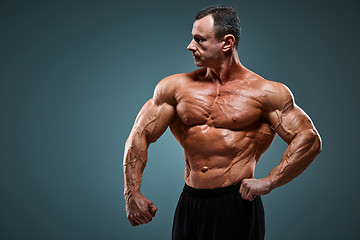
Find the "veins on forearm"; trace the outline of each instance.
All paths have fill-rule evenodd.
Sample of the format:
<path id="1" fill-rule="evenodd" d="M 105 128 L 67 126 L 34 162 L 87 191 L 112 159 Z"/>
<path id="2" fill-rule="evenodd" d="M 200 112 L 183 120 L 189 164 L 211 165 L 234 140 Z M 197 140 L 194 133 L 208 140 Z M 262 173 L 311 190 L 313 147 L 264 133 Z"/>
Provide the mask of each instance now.
<path id="1" fill-rule="evenodd" d="M 130 168 L 135 168 L 135 167 L 137 163 L 141 163 L 142 166 L 146 160 L 147 150 L 141 150 L 139 149 L 141 148 L 132 146 L 132 147 L 129 148 L 126 155 L 127 155 L 124 162 L 123 167 L 127 167 L 129 165 L 132 167 Z"/>
<path id="2" fill-rule="evenodd" d="M 147 149 L 142 142 L 141 138 L 139 138 L 135 133 L 135 138 L 131 138 L 131 143 L 130 141 L 127 143 L 124 161 L 123 165 L 124 171 L 125 189 L 125 193 L 133 190 L 139 188 L 141 182 L 142 172 L 145 166 L 147 159 Z"/>
<path id="3" fill-rule="evenodd" d="M 307 168 L 318 153 L 317 137 L 312 130 L 308 130 L 298 134 L 292 141 L 289 146 L 285 152 L 282 160 L 278 167 L 275 168 L 272 172 L 276 177 L 277 185 L 280 186 L 290 181 L 303 172 Z"/>
<path id="4" fill-rule="evenodd" d="M 125 194 L 129 194 L 129 192 L 135 191 L 139 191 L 141 183 L 142 177 L 143 172 L 146 165 L 147 159 L 147 151 L 150 143 L 155 142 L 165 129 L 165 126 L 167 122 L 166 116 L 161 112 L 161 107 L 151 107 L 152 102 L 150 100 L 145 107 L 141 110 L 135 122 L 134 126 L 126 143 L 125 148 L 123 167 L 124 171 L 125 187 Z"/>

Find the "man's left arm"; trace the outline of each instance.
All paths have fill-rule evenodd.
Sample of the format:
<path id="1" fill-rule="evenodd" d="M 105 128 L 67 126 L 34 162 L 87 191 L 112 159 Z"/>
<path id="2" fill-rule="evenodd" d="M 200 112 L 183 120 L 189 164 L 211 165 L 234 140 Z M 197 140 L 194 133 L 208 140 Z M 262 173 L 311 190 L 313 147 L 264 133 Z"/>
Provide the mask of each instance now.
<path id="1" fill-rule="evenodd" d="M 242 198 L 252 201 L 258 195 L 264 195 L 268 193 L 272 190 L 289 182 L 302 173 L 311 163 L 321 150 L 321 139 L 310 118 L 304 111 L 295 104 L 292 94 L 288 88 L 281 84 L 276 84 L 275 91 L 268 95 L 265 117 L 270 123 L 272 127 L 283 140 L 289 144 L 281 159 L 280 164 L 273 169 L 267 177 L 260 179 L 244 179 L 241 186 L 240 191 Z"/>

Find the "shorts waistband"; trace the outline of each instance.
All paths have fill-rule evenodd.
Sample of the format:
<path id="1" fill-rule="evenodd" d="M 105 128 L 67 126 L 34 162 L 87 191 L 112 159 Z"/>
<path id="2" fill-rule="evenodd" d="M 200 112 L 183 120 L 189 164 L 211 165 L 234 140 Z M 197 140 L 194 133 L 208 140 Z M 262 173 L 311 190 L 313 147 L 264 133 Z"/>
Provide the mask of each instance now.
<path id="1" fill-rule="evenodd" d="M 240 184 L 217 188 L 209 189 L 199 189 L 191 187 L 186 184 L 185 185 L 183 189 L 183 192 L 193 196 L 203 197 L 207 197 L 223 195 L 229 193 L 238 192 L 240 188 Z"/>

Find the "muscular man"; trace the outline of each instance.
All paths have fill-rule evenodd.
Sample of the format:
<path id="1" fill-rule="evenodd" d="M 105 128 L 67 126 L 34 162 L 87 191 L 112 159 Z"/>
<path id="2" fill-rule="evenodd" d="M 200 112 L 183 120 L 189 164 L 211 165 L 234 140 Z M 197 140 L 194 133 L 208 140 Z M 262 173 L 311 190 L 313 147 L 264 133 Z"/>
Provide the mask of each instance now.
<path id="1" fill-rule="evenodd" d="M 310 118 L 294 102 L 293 95 L 287 87 L 280 83 L 267 80 L 244 67 L 240 62 L 237 50 L 240 34 L 240 23 L 235 9 L 228 7 L 210 7 L 200 11 L 196 16 L 192 31 L 193 38 L 188 47 L 193 56 L 195 65 L 201 68 L 193 72 L 169 76 L 158 83 L 153 96 L 142 108 L 138 115 L 125 147 L 124 162 L 124 194 L 126 201 L 126 209 L 129 221 L 134 226 L 150 222 L 155 215 L 157 209 L 154 204 L 143 196 L 140 191 L 141 177 L 147 161 L 147 151 L 149 144 L 156 141 L 169 126 L 172 133 L 184 149 L 185 155 L 185 186 L 175 213 L 173 227 L 173 239 L 264 239 L 264 215 L 260 195 L 268 194 L 272 190 L 287 183 L 303 172 L 321 150 L 321 140 Z M 253 179 L 256 164 L 272 142 L 276 133 L 288 144 L 279 164 L 263 179 Z"/>

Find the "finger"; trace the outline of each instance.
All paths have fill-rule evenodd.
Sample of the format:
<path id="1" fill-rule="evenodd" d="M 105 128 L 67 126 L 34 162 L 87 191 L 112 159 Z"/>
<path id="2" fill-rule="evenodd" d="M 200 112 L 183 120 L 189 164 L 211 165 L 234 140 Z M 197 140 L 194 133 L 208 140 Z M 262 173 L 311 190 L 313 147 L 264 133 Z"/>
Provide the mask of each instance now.
<path id="1" fill-rule="evenodd" d="M 240 192 L 241 194 L 245 192 L 247 193 L 248 189 L 246 179 L 244 179 L 241 184 L 240 187 Z"/>
<path id="2" fill-rule="evenodd" d="M 150 204 L 149 207 L 149 211 L 153 218 L 154 216 L 155 218 L 155 215 L 158 209 L 157 208 L 154 204 Z"/>
<path id="3" fill-rule="evenodd" d="M 247 196 L 249 192 L 249 189 L 245 187 L 243 187 L 243 189 L 241 193 L 241 196 L 242 198 L 247 200 Z"/>
<path id="4" fill-rule="evenodd" d="M 255 199 L 256 195 L 257 194 L 255 194 L 251 191 L 250 190 L 246 197 L 247 200 L 252 201 Z"/>
<path id="5" fill-rule="evenodd" d="M 243 193 L 241 196 L 244 200 L 248 200 L 248 198 L 247 195 L 248 197 L 247 193 Z"/>
<path id="6" fill-rule="evenodd" d="M 254 194 L 252 189 L 249 188 L 249 190 L 246 195 L 247 200 L 250 200 Z"/>
<path id="7" fill-rule="evenodd" d="M 148 220 L 147 222 L 147 220 L 144 216 L 140 215 L 137 217 L 138 222 L 141 224 L 145 224 L 149 222 Z"/>
<path id="8" fill-rule="evenodd" d="M 130 223 L 132 226 L 135 226 L 140 225 L 130 217 L 128 217 L 128 219 Z"/>
<path id="9" fill-rule="evenodd" d="M 130 222 L 133 226 L 135 226 L 148 223 L 148 222 L 152 221 L 152 216 L 149 211 L 145 211 L 142 213 L 134 214 L 132 215 L 128 218 Z"/>
<path id="10" fill-rule="evenodd" d="M 133 219 L 134 223 L 135 221 L 136 226 L 139 225 L 143 224 L 141 220 L 137 217 L 134 216 Z"/>
<path id="11" fill-rule="evenodd" d="M 147 223 L 145 219 L 138 213 L 134 214 L 133 214 L 130 216 L 133 222 L 135 222 L 136 225 L 139 225 Z"/>
<path id="12" fill-rule="evenodd" d="M 148 209 L 144 211 L 142 216 L 144 220 L 145 218 L 146 222 L 147 223 L 151 221 L 153 216 L 151 214 Z"/>

